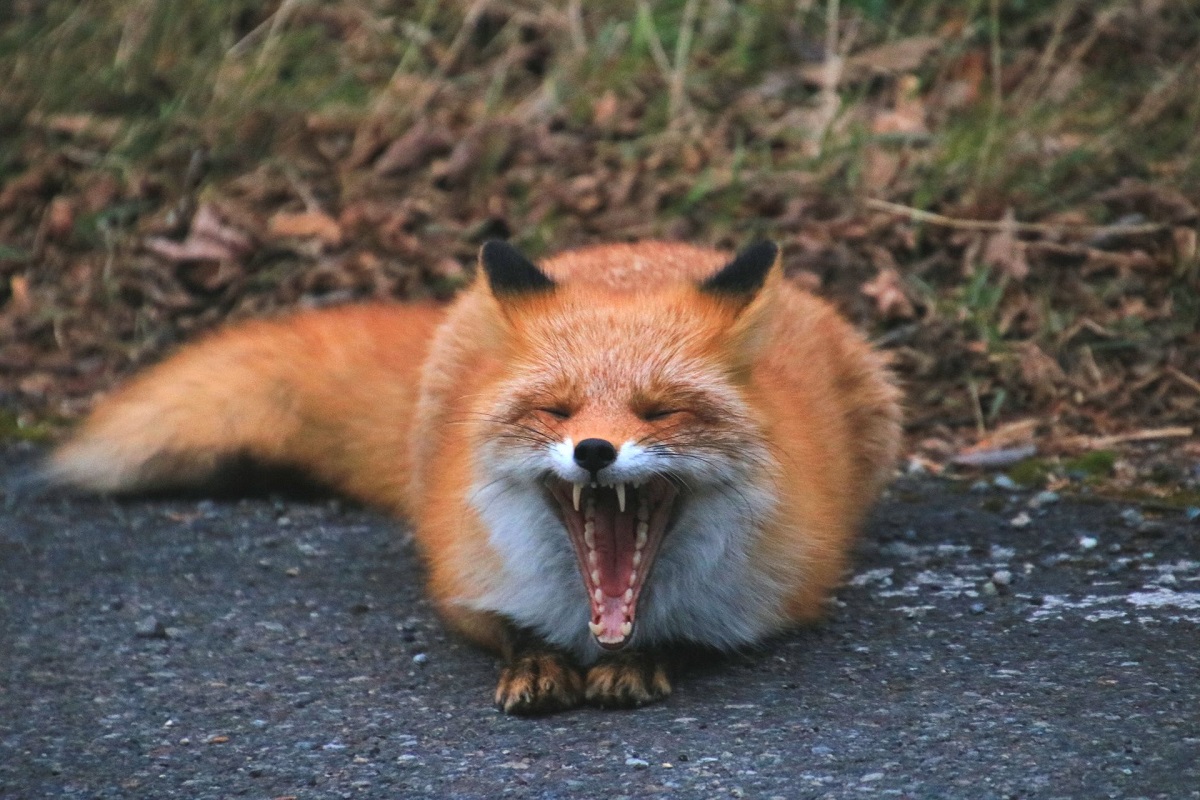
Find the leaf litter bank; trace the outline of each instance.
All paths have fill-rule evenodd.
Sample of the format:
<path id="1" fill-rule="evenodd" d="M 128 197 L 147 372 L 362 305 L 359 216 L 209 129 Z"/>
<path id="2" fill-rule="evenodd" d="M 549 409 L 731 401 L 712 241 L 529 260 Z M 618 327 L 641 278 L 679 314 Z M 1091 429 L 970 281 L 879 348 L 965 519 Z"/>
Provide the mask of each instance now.
<path id="1" fill-rule="evenodd" d="M 447 297 L 469 278 L 480 241 L 508 236 L 534 255 L 602 239 L 679 238 L 731 247 L 763 235 L 780 241 L 791 279 L 831 297 L 891 351 L 906 387 L 914 449 L 938 461 L 1005 422 L 1035 420 L 1040 442 L 1193 426 L 1200 420 L 1200 268 L 1197 245 L 1200 113 L 1189 89 L 1200 80 L 1200 14 L 1186 2 L 1084 5 L 1061 1 L 1006 15 L 929 0 L 889 10 L 872 3 L 542 2 L 253 4 L 132 14 L 133 0 L 103 5 L 18 3 L 0 18 L 0 130 L 9 143 L 0 157 L 0 398 L 10 435 L 31 435 L 83 411 L 93 396 L 180 342 L 225 320 L 357 299 Z"/>

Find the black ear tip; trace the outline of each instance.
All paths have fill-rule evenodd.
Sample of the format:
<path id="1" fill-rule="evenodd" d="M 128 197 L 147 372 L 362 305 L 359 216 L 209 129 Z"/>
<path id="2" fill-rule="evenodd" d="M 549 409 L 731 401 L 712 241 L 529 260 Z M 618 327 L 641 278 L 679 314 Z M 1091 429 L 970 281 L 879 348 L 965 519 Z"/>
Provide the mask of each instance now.
<path id="1" fill-rule="evenodd" d="M 768 239 L 759 239 L 739 250 L 735 258 L 738 259 L 746 258 L 754 260 L 759 260 L 766 259 L 773 262 L 779 251 L 778 245 L 772 240 Z"/>
<path id="2" fill-rule="evenodd" d="M 518 294 L 535 291 L 544 291 L 554 287 L 554 282 L 530 261 L 514 246 L 502 240 L 487 240 L 482 246 L 480 252 L 480 262 L 494 294 Z"/>
<path id="3" fill-rule="evenodd" d="M 701 284 L 701 289 L 711 293 L 727 295 L 751 295 L 757 292 L 764 284 L 769 273 L 779 256 L 779 247 L 772 240 L 760 240 L 745 247 L 736 254 L 733 260 Z"/>

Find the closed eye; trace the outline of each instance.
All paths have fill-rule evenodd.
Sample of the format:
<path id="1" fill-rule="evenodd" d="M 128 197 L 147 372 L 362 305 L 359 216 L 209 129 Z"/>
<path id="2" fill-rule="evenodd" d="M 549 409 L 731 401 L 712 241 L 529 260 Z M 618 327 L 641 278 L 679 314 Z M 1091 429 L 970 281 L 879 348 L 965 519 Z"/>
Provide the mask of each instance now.
<path id="1" fill-rule="evenodd" d="M 560 420 L 565 420 L 570 418 L 571 414 L 570 410 L 564 407 L 543 407 L 536 410 L 541 412 Z"/>
<path id="2" fill-rule="evenodd" d="M 682 409 L 660 408 L 654 408 L 640 412 L 641 419 L 648 422 L 660 421 L 669 417 L 682 413 Z"/>

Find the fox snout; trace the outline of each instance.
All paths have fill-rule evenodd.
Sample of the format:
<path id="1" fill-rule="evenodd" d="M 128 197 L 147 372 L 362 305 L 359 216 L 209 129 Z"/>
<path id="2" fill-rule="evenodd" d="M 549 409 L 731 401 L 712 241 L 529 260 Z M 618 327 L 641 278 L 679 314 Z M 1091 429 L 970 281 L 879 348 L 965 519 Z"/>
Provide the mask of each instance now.
<path id="1" fill-rule="evenodd" d="M 617 457 L 617 451 L 615 446 L 607 440 L 598 438 L 588 438 L 579 442 L 574 449 L 573 457 L 576 464 L 591 474 L 594 481 L 597 477 L 598 472 L 616 461 Z"/>

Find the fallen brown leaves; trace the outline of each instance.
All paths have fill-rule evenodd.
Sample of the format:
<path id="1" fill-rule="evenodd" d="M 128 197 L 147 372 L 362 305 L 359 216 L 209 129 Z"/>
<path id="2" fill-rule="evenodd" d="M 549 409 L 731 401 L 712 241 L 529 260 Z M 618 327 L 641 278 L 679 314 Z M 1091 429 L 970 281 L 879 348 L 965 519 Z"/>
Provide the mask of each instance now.
<path id="1" fill-rule="evenodd" d="M 688 117 L 652 133 L 647 120 L 662 82 L 634 82 L 555 106 L 545 92 L 546 65 L 580 56 L 561 19 L 495 8 L 471 24 L 523 26 L 519 48 L 475 50 L 470 29 L 450 42 L 421 45 L 439 67 L 431 76 L 396 74 L 366 108 L 306 110 L 282 121 L 255 116 L 231 124 L 243 141 L 279 128 L 270 156 L 206 166 L 206 126 L 117 171 L 94 155 L 124 134 L 123 119 L 99 114 L 32 115 L 0 190 L 0 400 L 27 417 L 74 416 L 92 396 L 175 343 L 225 320 L 332 302 L 448 296 L 470 276 L 479 242 L 491 237 L 513 238 L 536 254 L 589 242 L 654 237 L 683 238 L 731 248 L 758 234 L 779 239 L 790 279 L 832 298 L 889 349 L 906 389 L 912 438 L 931 463 L 1004 461 L 1032 446 L 1054 448 L 1072 436 L 1095 442 L 1136 430 L 1183 430 L 1200 422 L 1200 262 L 1197 255 L 1197 197 L 1154 179 L 1118 179 L 1075 198 L 1070 207 L 1031 216 L 1022 196 L 944 191 L 927 210 L 910 208 L 917 174 L 930 168 L 938 127 L 952 114 L 978 109 L 988 96 L 988 51 L 972 46 L 938 62 L 939 48 L 957 34 L 953 23 L 936 32 L 847 52 L 832 86 L 825 62 L 773 70 L 744 84 L 683 85 Z M 829 140 L 865 135 L 861 158 L 799 167 L 818 100 L 798 101 L 813 85 L 828 93 L 854 88 L 865 99 L 826 121 Z M 1007 81 L 1036 80 L 1064 91 L 1080 79 L 1067 66 L 1039 77 L 1036 57 L 1026 55 Z M 489 108 L 473 83 L 503 65 L 509 102 Z M 330 10 L 326 21 L 352 41 L 365 20 Z M 1001 441 L 1013 418 L 1044 432 L 1020 441 Z M 1065 134 L 1028 145 L 1037 153 L 1074 146 Z M 981 424 L 992 436 L 975 442 Z"/>

